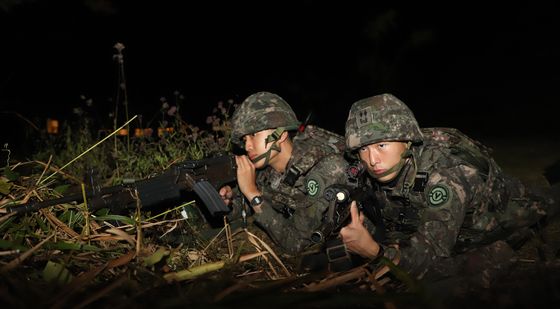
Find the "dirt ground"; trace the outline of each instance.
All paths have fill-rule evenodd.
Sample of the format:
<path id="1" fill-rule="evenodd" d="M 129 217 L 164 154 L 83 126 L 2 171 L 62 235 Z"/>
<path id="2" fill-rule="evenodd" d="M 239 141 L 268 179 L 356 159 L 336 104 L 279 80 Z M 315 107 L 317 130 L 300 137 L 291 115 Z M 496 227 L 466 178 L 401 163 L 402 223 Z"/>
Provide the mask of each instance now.
<path id="1" fill-rule="evenodd" d="M 212 302 L 210 296 L 228 288 L 227 282 L 205 280 L 200 280 L 195 284 L 186 287 L 179 285 L 174 286 L 163 285 L 161 289 L 149 290 L 132 299 L 126 299 L 126 295 L 104 304 L 119 304 L 115 307 L 154 308 L 167 308 L 184 307 L 186 303 L 191 308 L 230 308 L 234 307 L 255 308 L 267 307 L 272 308 L 331 308 L 348 307 L 371 308 L 494 308 L 560 308 L 560 216 L 551 220 L 517 251 L 511 269 L 488 288 L 453 294 L 455 284 L 459 287 L 462 282 L 458 279 L 438 288 L 413 293 L 391 290 L 391 285 L 395 280 L 389 282 L 385 287 L 386 293 L 374 293 L 366 289 L 356 291 L 356 285 L 314 293 L 278 293 L 284 287 L 281 282 L 268 288 L 256 290 L 248 288 L 246 293 L 241 292 L 218 303 Z M 487 138 L 479 140 L 493 149 L 495 159 L 505 172 L 519 178 L 529 186 L 545 188 L 550 186 L 543 174 L 547 167 L 560 160 L 560 144 L 550 139 Z M 122 289 L 136 293 L 143 289 L 135 285 Z M 4 296 L 16 297 L 0 289 L 0 305 Z M 41 295 L 38 291 L 29 290 L 31 295 Z M 223 278 L 229 277 L 227 272 L 222 274 Z M 94 303 L 91 307 L 100 305 Z M 196 290 L 201 290 L 197 295 Z"/>

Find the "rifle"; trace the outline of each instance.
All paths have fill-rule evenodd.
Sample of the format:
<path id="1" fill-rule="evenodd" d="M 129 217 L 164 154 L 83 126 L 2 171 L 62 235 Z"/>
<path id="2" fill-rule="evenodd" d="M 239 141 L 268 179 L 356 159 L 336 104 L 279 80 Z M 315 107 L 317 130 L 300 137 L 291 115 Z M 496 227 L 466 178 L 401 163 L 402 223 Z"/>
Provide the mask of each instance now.
<path id="1" fill-rule="evenodd" d="M 324 194 L 324 198 L 329 202 L 329 206 L 323 217 L 321 228 L 313 232 L 310 238 L 313 244 L 308 251 L 303 253 L 299 268 L 306 271 L 312 271 L 321 270 L 327 267 L 331 271 L 337 272 L 347 270 L 355 266 L 364 262 L 362 258 L 347 251 L 342 239 L 338 238 L 338 234 L 341 228 L 347 225 L 351 221 L 350 208 L 351 201 L 356 201 L 359 209 L 363 210 L 370 218 L 371 212 L 378 212 L 375 197 L 367 187 L 363 186 L 334 184 L 325 189 Z"/>
<path id="2" fill-rule="evenodd" d="M 323 219 L 323 223 L 320 229 L 312 233 L 311 240 L 315 243 L 321 243 L 337 236 L 340 229 L 348 224 L 351 220 L 350 213 L 350 205 L 352 201 L 356 201 L 359 209 L 365 212 L 372 221 L 377 224 L 381 216 L 378 209 L 375 197 L 365 186 L 354 186 L 338 184 L 334 184 L 325 189 L 324 194 L 325 199 L 329 202 L 329 206 Z"/>
<path id="3" fill-rule="evenodd" d="M 93 211 L 103 208 L 108 208 L 113 211 L 136 207 L 137 196 L 143 208 L 178 201 L 184 193 L 194 191 L 201 199 L 212 216 L 229 212 L 230 210 L 224 203 L 217 190 L 224 185 L 236 180 L 236 165 L 235 157 L 231 155 L 224 155 L 219 157 L 185 161 L 173 165 L 160 174 L 154 177 L 129 183 L 103 188 L 92 187 L 85 195 L 87 200 L 88 210 Z M 84 201 L 84 194 L 80 193 L 55 199 L 38 202 L 31 202 L 6 208 L 8 213 L 24 214 L 47 207 L 65 203 L 75 202 L 79 203 Z"/>

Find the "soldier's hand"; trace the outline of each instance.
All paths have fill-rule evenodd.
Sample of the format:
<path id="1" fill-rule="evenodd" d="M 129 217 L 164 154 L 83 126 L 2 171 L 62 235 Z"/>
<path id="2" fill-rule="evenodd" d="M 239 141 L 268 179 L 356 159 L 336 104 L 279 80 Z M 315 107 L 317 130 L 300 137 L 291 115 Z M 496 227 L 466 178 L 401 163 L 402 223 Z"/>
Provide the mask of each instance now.
<path id="1" fill-rule="evenodd" d="M 220 196 L 226 205 L 230 205 L 230 204 L 232 201 L 233 195 L 233 191 L 231 187 L 227 185 L 221 188 L 220 187 L 219 194 Z"/>
<path id="2" fill-rule="evenodd" d="M 364 220 L 364 216 L 363 213 L 359 213 L 355 200 L 350 205 L 351 222 L 340 230 L 340 235 L 348 250 L 365 258 L 372 258 L 376 257 L 380 249 L 379 244 L 374 240 L 369 232 L 363 224 Z"/>
<path id="3" fill-rule="evenodd" d="M 237 179 L 239 186 L 240 190 L 250 202 L 255 195 L 260 195 L 256 183 L 256 170 L 254 165 L 246 155 L 241 156 L 236 156 L 237 170 Z"/>

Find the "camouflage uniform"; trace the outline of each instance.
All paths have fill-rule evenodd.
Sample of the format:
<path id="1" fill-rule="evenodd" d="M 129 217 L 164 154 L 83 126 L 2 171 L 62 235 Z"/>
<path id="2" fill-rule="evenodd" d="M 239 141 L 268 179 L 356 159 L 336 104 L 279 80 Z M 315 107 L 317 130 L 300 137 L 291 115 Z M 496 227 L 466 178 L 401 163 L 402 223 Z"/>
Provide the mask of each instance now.
<path id="1" fill-rule="evenodd" d="M 370 184 L 375 193 L 383 218 L 385 233 L 384 239 L 377 239 L 385 249 L 386 244 L 398 244 L 401 258 L 400 267 L 417 278 L 436 278 L 471 269 L 473 261 L 487 259 L 481 267 L 501 268 L 511 258 L 512 250 L 505 241 L 513 242 L 522 231 L 546 215 L 552 200 L 533 195 L 516 179 L 506 176 L 491 157 L 489 149 L 455 129 L 447 128 L 428 128 L 420 130 L 412 112 L 405 104 L 390 94 L 384 94 L 358 101 L 352 106 L 346 125 L 346 141 L 348 150 L 352 151 L 366 145 L 383 141 L 411 141 L 411 150 L 403 153 L 403 159 L 408 159 L 394 180 L 384 184 L 371 180 Z M 471 254 L 473 248 L 478 248 L 479 255 Z"/>
<path id="2" fill-rule="evenodd" d="M 314 126 L 306 126 L 305 131 L 297 134 L 292 140 L 293 144 L 292 155 L 286 167 L 286 172 L 282 174 L 268 166 L 257 171 L 256 183 L 263 196 L 262 213 L 254 213 L 254 220 L 269 236 L 289 254 L 296 254 L 313 244 L 310 238 L 313 232 L 321 228 L 324 213 L 329 205 L 323 196 L 324 189 L 334 183 L 347 183 L 346 170 L 348 164 L 343 157 L 344 141 L 343 137 Z M 242 144 L 241 138 L 245 135 L 268 129 L 288 128 L 290 130 L 297 128 L 297 121 L 292 110 L 283 99 L 273 93 L 261 92 L 249 96 L 235 112 L 232 118 L 233 129 L 232 142 Z M 234 202 L 234 207 L 240 207 L 237 198 Z"/>

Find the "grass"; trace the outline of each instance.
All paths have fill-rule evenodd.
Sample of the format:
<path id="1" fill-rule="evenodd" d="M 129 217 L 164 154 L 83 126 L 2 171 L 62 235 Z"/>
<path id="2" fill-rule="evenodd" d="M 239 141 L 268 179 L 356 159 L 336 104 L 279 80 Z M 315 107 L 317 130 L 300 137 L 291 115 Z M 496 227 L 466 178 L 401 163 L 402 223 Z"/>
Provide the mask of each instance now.
<path id="1" fill-rule="evenodd" d="M 90 99 L 83 98 L 84 109 L 76 109 L 79 121 L 63 123 L 60 135 L 37 135 L 38 149 L 27 162 L 18 162 L 8 159 L 0 175 L 0 303 L 2 307 L 25 308 L 33 306 L 54 307 L 175 307 L 187 305 L 191 307 L 283 307 L 287 306 L 334 307 L 352 306 L 371 307 L 442 308 L 437 294 L 431 300 L 422 292 L 405 292 L 394 276 L 388 275 L 377 281 L 365 270 L 345 282 L 342 276 L 319 274 L 296 274 L 291 260 L 275 253 L 276 249 L 263 232 L 257 229 L 250 231 L 224 223 L 219 229 L 208 225 L 195 203 L 163 210 L 149 210 L 138 207 L 127 213 L 117 214 L 103 210 L 91 213 L 83 203 L 65 203 L 20 216 L 1 213 L 10 204 L 50 199 L 87 190 L 92 181 L 103 187 L 119 184 L 128 179 L 144 179 L 163 171 L 173 164 L 185 160 L 199 159 L 231 150 L 229 119 L 235 105 L 233 101 L 218 104 L 206 121 L 209 128 L 205 130 L 188 123 L 182 118 L 181 95 L 176 91 L 172 104 L 162 97 L 160 110 L 146 124 L 136 120 L 128 129 L 153 127 L 167 132 L 159 136 L 114 136 L 83 154 L 112 130 L 99 130 L 103 125 L 83 111 L 93 103 Z M 508 308 L 514 305 L 528 308 L 550 303 L 558 304 L 560 299 L 558 253 L 560 246 L 560 220 L 554 220 L 518 252 L 519 261 L 510 274 L 491 288 L 462 298 L 451 299 L 449 307 L 463 308 L 478 307 Z M 531 186 L 547 186 L 542 174 L 546 167 L 560 159 L 560 146 L 550 139 L 489 138 L 481 141 L 493 148 L 496 160 L 506 172 L 520 178 Z M 335 288 L 312 293 L 304 291 L 307 287 L 318 284 Z M 116 130 L 120 101 L 116 100 L 115 113 L 110 120 Z M 2 153 L 10 154 L 10 149 L 3 147 Z M 183 210 L 189 214 L 188 220 L 181 214 Z M 119 98 L 126 98 L 126 93 L 120 93 Z"/>

